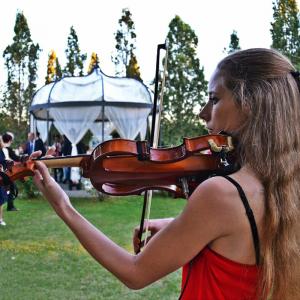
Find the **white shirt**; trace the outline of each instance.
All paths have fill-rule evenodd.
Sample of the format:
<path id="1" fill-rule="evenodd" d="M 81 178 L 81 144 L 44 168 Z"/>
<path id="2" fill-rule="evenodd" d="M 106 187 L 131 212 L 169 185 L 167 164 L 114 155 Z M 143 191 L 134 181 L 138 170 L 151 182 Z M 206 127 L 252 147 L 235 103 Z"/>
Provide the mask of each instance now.
<path id="1" fill-rule="evenodd" d="M 11 160 L 10 156 L 9 158 L 9 153 L 7 148 L 5 147 L 3 148 L 2 149 L 2 150 L 4 154 L 6 160 Z"/>

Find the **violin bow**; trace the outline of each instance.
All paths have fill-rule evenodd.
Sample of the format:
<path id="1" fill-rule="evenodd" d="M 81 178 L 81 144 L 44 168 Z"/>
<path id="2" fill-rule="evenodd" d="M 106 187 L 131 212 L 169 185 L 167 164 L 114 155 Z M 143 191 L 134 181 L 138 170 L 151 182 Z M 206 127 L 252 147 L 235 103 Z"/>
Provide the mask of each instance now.
<path id="1" fill-rule="evenodd" d="M 153 148 L 157 148 L 158 147 L 160 128 L 161 114 L 163 107 L 163 94 L 165 83 L 167 64 L 168 54 L 167 43 L 157 45 L 156 71 L 155 78 L 155 83 L 154 100 L 152 114 L 152 120 L 150 138 L 149 146 Z M 144 194 L 144 198 L 141 218 L 139 231 L 139 235 L 138 237 L 140 242 L 140 246 L 137 252 L 138 253 L 140 252 L 144 228 L 145 220 L 149 220 L 151 205 L 153 190 L 146 190 Z M 159 102 L 158 118 L 156 120 L 157 110 L 158 94 L 159 74 L 160 54 L 160 50 L 166 50 L 166 54 L 164 60 L 164 69 L 161 87 L 160 101 Z M 145 227 L 144 242 L 144 246 L 146 245 L 148 236 L 148 230 L 149 222 L 147 222 Z"/>

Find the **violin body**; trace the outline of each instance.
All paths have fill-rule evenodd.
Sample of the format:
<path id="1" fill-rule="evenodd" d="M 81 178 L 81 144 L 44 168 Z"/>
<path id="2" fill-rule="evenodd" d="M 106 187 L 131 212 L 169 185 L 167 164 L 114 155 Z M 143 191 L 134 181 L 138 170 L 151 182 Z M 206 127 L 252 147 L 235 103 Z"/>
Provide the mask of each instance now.
<path id="1" fill-rule="evenodd" d="M 140 194 L 145 190 L 150 189 L 155 190 L 160 189 L 175 193 L 176 195 L 181 192 L 178 189 L 181 177 L 189 178 L 201 182 L 199 177 L 203 179 L 207 178 L 211 172 L 218 170 L 218 161 L 215 157 L 203 155 L 191 156 L 183 160 L 177 161 L 171 163 L 157 163 L 149 161 L 139 161 L 133 156 L 129 156 L 104 158 L 100 157 L 94 161 L 89 172 L 89 177 L 94 187 L 98 190 L 107 194 L 114 195 L 125 195 Z M 124 163 L 130 167 L 124 167 Z"/>
<path id="2" fill-rule="evenodd" d="M 151 148 L 147 141 L 137 141 L 122 139 L 116 139 L 104 142 L 95 147 L 91 155 L 70 156 L 55 158 L 42 158 L 36 160 L 43 161 L 49 168 L 70 167 L 80 167 L 82 170 L 82 176 L 90 179 L 91 183 L 98 191 L 111 195 L 137 195 L 147 190 L 165 190 L 170 192 L 176 197 L 188 196 L 195 188 L 200 183 L 211 175 L 218 172 L 223 166 L 224 153 L 232 150 L 231 139 L 225 135 L 206 135 L 194 138 L 185 138 L 182 144 L 176 147 L 164 148 Z M 35 160 L 29 160 L 21 163 L 16 163 L 5 172 L 11 181 L 34 175 L 34 168 Z"/>
<path id="3" fill-rule="evenodd" d="M 146 141 L 141 142 L 119 139 L 104 142 L 96 147 L 93 152 L 88 166 L 81 165 L 83 172 L 83 176 L 90 178 L 92 185 L 98 190 L 104 193 L 112 195 L 127 195 L 140 194 L 146 190 L 165 190 L 170 192 L 176 197 L 183 197 L 182 182 L 183 179 L 187 180 L 190 194 L 198 184 L 220 169 L 221 165 L 220 157 L 210 151 L 211 147 L 209 141 L 213 140 L 215 144 L 221 147 L 230 147 L 228 140 L 228 136 L 222 135 L 207 135 L 195 138 L 185 138 L 183 144 L 176 147 L 168 148 L 149 148 Z"/>

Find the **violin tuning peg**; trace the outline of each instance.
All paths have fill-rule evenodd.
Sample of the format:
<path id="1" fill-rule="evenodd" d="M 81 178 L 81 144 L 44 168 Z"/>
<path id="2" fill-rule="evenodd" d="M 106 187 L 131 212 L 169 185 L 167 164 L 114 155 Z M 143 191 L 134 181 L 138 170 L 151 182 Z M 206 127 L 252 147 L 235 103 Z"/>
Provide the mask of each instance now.
<path id="1" fill-rule="evenodd" d="M 216 153 L 221 152 L 223 148 L 222 146 L 218 146 L 213 139 L 209 139 L 208 142 L 209 146 L 211 150 L 211 151 Z"/>
<path id="2" fill-rule="evenodd" d="M 223 152 L 227 153 L 228 152 L 232 151 L 234 148 L 231 135 L 227 137 L 227 144 L 229 145 L 220 146 L 219 147 L 213 139 L 209 139 L 208 142 L 209 145 L 212 152 L 218 153 Z"/>
<path id="3" fill-rule="evenodd" d="M 227 148 L 227 152 L 231 152 L 230 151 L 234 150 L 233 141 L 231 136 L 228 136 L 227 139 L 228 143 L 228 147 L 225 148 Z"/>

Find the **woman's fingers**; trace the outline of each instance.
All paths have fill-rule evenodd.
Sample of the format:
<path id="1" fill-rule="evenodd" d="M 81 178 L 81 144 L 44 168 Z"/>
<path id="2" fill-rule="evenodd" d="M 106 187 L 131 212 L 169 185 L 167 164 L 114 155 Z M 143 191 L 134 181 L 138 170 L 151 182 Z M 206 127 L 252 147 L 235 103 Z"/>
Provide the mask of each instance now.
<path id="1" fill-rule="evenodd" d="M 147 239 L 142 240 L 141 242 L 140 239 L 136 237 L 137 238 L 134 238 L 133 242 L 133 246 L 135 254 L 137 254 L 140 250 L 141 249 L 145 246 L 145 240 L 147 244 L 151 239 L 153 236 L 154 235 L 147 236 Z"/>
<path id="2" fill-rule="evenodd" d="M 43 179 L 39 171 L 38 170 L 34 170 L 34 174 L 35 173 L 33 177 L 33 180 L 38 189 L 42 192 L 44 189 L 44 184 Z"/>
<path id="3" fill-rule="evenodd" d="M 49 158 L 53 157 L 54 152 L 55 154 L 55 149 L 52 147 L 50 147 L 47 151 L 44 157 L 48 157 Z M 40 150 L 38 151 L 36 151 L 31 154 L 29 158 L 32 159 L 36 159 L 41 157 L 42 153 Z"/>
<path id="4" fill-rule="evenodd" d="M 135 238 L 133 239 L 133 243 L 134 253 L 136 254 L 138 253 L 141 247 L 140 244 L 140 240 L 139 238 Z"/>
<path id="5" fill-rule="evenodd" d="M 52 177 L 51 177 L 49 172 L 46 166 L 42 162 L 36 161 L 35 164 L 36 169 L 39 173 L 45 185 L 46 184 L 50 182 L 52 182 Z"/>
<path id="6" fill-rule="evenodd" d="M 134 252 L 137 254 L 140 250 L 142 248 L 145 246 L 145 240 L 141 240 L 139 236 L 140 236 L 140 229 L 138 226 L 134 228 L 133 237 L 133 244 Z M 145 222 L 143 228 L 143 232 L 145 232 L 148 224 L 148 228 L 147 235 L 145 238 L 147 240 L 147 244 L 151 238 L 155 235 L 156 231 L 151 226 L 151 220 L 145 220 Z"/>

